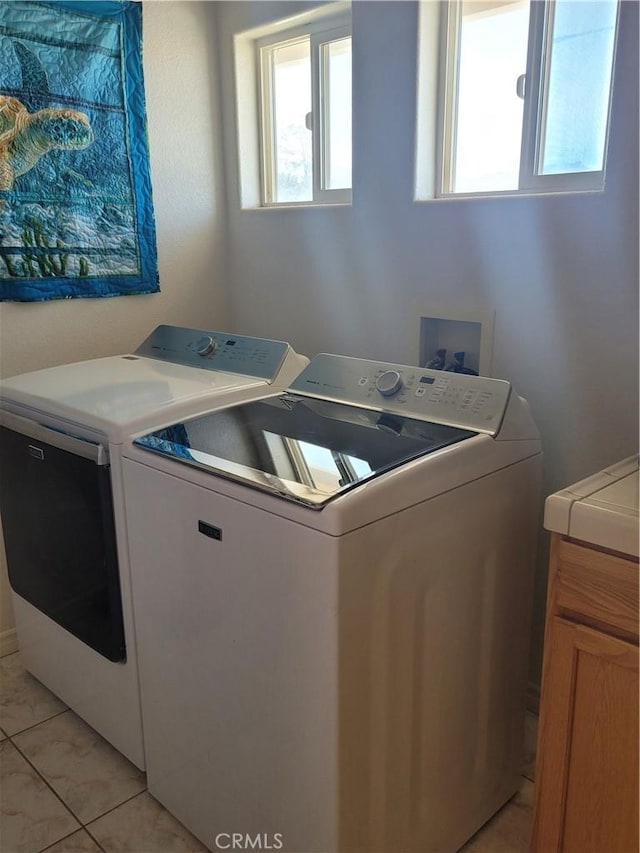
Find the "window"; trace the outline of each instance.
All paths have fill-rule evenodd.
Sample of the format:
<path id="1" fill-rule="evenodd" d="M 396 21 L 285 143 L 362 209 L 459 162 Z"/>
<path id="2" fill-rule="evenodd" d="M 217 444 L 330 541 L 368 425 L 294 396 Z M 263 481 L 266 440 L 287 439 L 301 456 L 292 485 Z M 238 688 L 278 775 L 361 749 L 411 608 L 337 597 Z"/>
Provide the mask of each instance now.
<path id="1" fill-rule="evenodd" d="M 279 32 L 256 42 L 257 58 L 260 80 L 259 95 L 261 126 L 260 140 L 262 205 L 348 202 L 351 198 L 351 38 L 349 24 L 323 21 L 321 26 L 307 27 L 302 31 Z"/>
<path id="2" fill-rule="evenodd" d="M 442 5 L 443 13 L 438 94 L 439 117 L 437 127 L 436 172 L 432 196 L 480 193 L 592 190 L 603 189 L 618 10 L 617 0 L 453 0 Z M 418 133 L 419 157 L 430 146 L 420 145 L 420 121 Z"/>

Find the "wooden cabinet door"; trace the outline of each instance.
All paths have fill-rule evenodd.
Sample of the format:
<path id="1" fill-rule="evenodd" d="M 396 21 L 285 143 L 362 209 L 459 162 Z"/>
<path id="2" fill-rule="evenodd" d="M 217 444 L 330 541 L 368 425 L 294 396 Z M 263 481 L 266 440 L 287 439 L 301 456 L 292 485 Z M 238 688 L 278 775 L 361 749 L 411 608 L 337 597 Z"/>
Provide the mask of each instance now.
<path id="1" fill-rule="evenodd" d="M 554 616 L 548 636 L 547 665 L 544 679 L 540 745 L 541 753 L 538 765 L 538 798 L 532 848 L 539 853 L 630 853 L 638 850 L 638 647 L 632 644 Z"/>

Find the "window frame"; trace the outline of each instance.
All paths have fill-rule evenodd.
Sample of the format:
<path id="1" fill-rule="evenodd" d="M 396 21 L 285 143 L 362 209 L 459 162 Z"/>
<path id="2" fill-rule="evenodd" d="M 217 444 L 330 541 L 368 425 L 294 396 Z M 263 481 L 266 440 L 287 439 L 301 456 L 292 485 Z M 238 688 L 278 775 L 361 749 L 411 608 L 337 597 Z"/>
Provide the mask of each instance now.
<path id="1" fill-rule="evenodd" d="M 542 136 L 547 106 L 546 92 L 551 56 L 551 37 L 555 10 L 555 0 L 545 0 L 545 2 L 532 2 L 530 14 L 526 82 L 528 92 L 525 98 L 520 164 L 519 188 L 526 192 L 597 191 L 604 189 L 610 130 L 611 107 L 619 30 L 620 0 L 617 0 L 616 17 L 614 28 L 614 39 L 603 157 L 603 168 L 598 170 L 549 174 L 540 174 L 539 166 Z"/>
<path id="2" fill-rule="evenodd" d="M 435 185 L 437 198 L 460 195 L 444 188 L 454 186 L 456 136 L 457 128 L 457 111 L 461 31 L 460 22 L 462 6 L 460 2 L 449 3 L 444 0 L 441 4 L 438 73 L 439 81 L 438 87 L 437 108 L 436 179 Z"/>
<path id="3" fill-rule="evenodd" d="M 331 43 L 352 38 L 350 15 L 342 14 L 303 25 L 279 30 L 256 40 L 255 45 L 256 56 L 259 126 L 260 207 L 267 208 L 308 206 L 351 203 L 353 187 L 341 189 L 327 189 L 325 185 L 328 157 L 328 104 L 324 95 L 329 86 L 324 47 Z M 312 198 L 297 202 L 276 200 L 276 173 L 274 109 L 273 51 L 280 46 L 308 40 L 310 46 L 311 86 L 312 182 Z"/>
<path id="4" fill-rule="evenodd" d="M 441 199 L 472 197 L 493 197 L 523 194 L 539 194 L 565 192 L 600 191 L 604 189 L 610 130 L 611 106 L 619 32 L 621 0 L 617 0 L 612 66 L 602 170 L 547 174 L 537 173 L 546 105 L 545 93 L 551 48 L 550 36 L 555 0 L 531 0 L 525 76 L 526 86 L 520 152 L 520 165 L 517 188 L 506 190 L 484 190 L 476 192 L 454 192 L 458 81 L 460 54 L 462 0 L 441 0 L 440 33 L 439 43 L 435 173 L 434 197 Z"/>

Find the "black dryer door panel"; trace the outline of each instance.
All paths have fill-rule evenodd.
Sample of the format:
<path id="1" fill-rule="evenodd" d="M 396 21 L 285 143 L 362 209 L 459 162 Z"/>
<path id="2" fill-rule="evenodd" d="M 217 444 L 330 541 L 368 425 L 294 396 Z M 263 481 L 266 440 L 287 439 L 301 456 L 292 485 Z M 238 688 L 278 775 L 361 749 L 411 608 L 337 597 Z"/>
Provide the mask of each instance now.
<path id="1" fill-rule="evenodd" d="M 126 657 L 109 467 L 4 427 L 0 427 L 0 501 L 10 583 L 15 592 L 80 640 L 111 661 L 123 661 Z"/>

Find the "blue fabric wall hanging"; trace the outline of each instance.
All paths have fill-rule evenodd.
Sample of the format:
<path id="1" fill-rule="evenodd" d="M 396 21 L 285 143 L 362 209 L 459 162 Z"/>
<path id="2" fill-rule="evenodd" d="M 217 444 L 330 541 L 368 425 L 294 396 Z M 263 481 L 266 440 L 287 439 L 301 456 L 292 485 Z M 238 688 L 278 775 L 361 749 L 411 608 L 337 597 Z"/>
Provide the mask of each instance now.
<path id="1" fill-rule="evenodd" d="M 49 299 L 149 293 L 158 291 L 157 253 L 149 165 L 141 53 L 142 31 L 142 4 L 137 2 L 34 2 L 30 0 L 0 0 L 0 300 L 36 301 Z"/>

